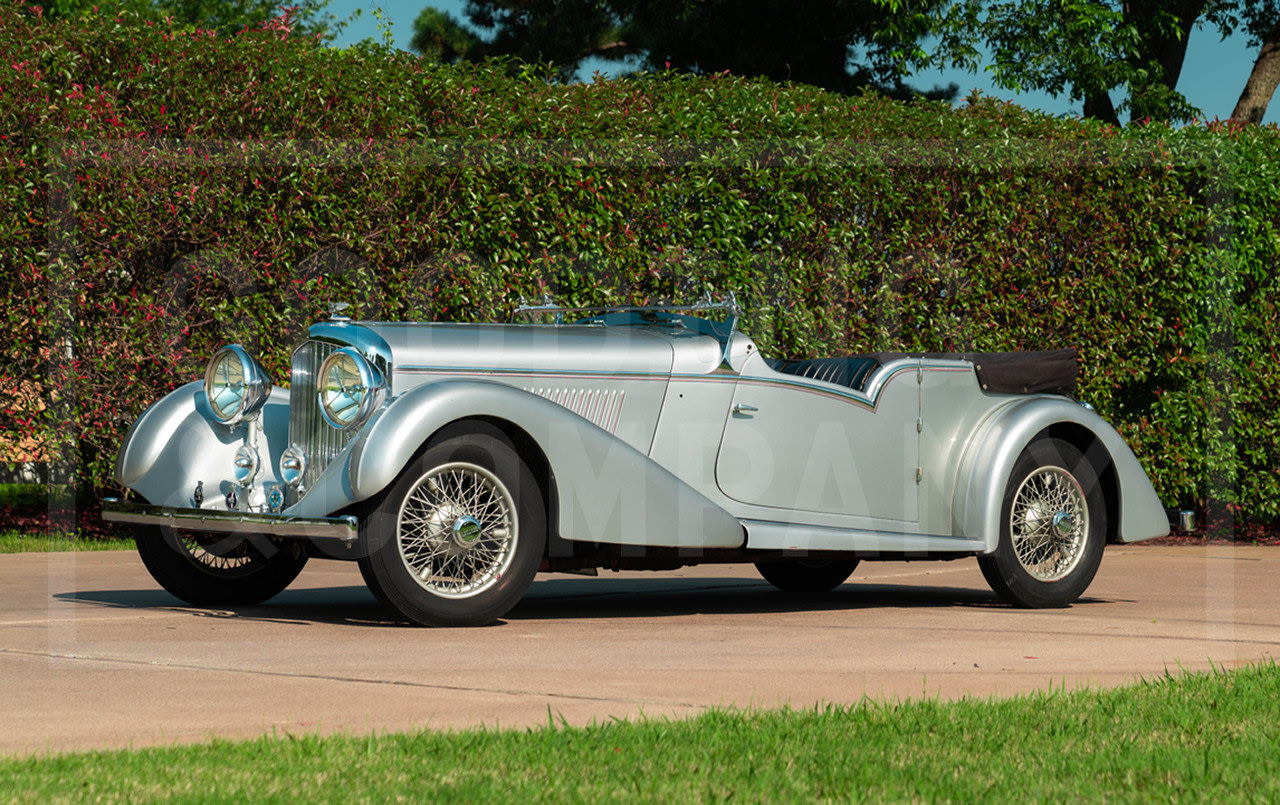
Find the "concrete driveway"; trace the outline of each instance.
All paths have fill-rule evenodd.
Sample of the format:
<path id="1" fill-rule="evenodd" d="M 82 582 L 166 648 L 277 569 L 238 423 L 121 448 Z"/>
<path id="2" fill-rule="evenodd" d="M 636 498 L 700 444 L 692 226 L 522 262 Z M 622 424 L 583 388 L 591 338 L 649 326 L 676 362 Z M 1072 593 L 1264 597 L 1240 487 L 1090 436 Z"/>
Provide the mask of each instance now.
<path id="1" fill-rule="evenodd" d="M 748 566 L 714 566 L 667 573 L 604 573 L 598 578 L 543 576 L 503 623 L 482 629 L 415 629 L 389 620 L 366 591 L 353 564 L 314 560 L 290 590 L 263 606 L 230 611 L 189 608 L 157 588 L 133 553 L 27 554 L 0 556 L 0 754 L 15 754 L 155 744 L 276 733 L 388 731 L 427 727 L 520 726 L 546 723 L 549 713 L 577 724 L 617 717 L 693 715 L 708 707 L 769 707 L 878 698 L 1011 694 L 1030 690 L 1115 685 L 1173 670 L 1237 665 L 1276 655 L 1280 639 L 1280 548 L 1112 546 L 1086 598 L 1066 611 L 1018 611 L 997 603 L 973 562 L 864 563 L 848 584 L 826 595 L 794 597 L 775 592 Z"/>

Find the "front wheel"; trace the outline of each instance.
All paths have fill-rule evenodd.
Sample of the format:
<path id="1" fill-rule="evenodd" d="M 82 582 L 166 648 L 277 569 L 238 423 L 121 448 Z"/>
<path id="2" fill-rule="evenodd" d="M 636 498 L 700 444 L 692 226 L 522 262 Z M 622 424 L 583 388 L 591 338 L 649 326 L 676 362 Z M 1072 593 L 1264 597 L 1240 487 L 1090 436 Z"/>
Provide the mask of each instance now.
<path id="1" fill-rule="evenodd" d="M 134 530 L 136 546 L 144 564 L 155 580 L 167 591 L 183 601 L 198 606 L 229 606 L 258 604 L 283 591 L 300 573 L 308 558 L 301 544 L 293 543 L 278 544 L 260 535 L 251 536 L 197 533 L 156 526 L 137 526 Z"/>
<path id="2" fill-rule="evenodd" d="M 993 554 L 978 557 L 980 568 L 993 590 L 1006 602 L 1023 608 L 1045 608 L 1066 607 L 1078 599 L 1094 578 L 1101 561 L 1106 535 L 1105 507 L 1096 471 L 1078 449 L 1061 439 L 1039 439 L 1027 447 L 1016 462 L 1003 499 L 999 545 Z"/>
<path id="3" fill-rule="evenodd" d="M 756 568 L 763 578 L 781 591 L 792 593 L 815 593 L 826 592 L 844 583 L 857 567 L 858 559 L 837 560 L 792 558 L 761 560 L 756 563 Z"/>
<path id="4" fill-rule="evenodd" d="M 492 623 L 512 608 L 525 594 L 540 564 L 546 540 L 546 514 L 539 488 L 530 470 L 501 432 L 477 422 L 474 429 L 435 443 L 413 461 L 374 506 L 362 525 L 363 554 L 361 572 L 375 596 L 414 623 L 431 626 L 468 626 Z"/>

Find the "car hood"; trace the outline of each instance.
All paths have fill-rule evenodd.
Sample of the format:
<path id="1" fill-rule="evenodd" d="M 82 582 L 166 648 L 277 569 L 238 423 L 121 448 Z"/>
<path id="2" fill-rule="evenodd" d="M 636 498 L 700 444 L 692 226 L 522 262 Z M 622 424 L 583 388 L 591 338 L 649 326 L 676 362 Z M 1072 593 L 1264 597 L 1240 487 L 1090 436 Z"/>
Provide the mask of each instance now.
<path id="1" fill-rule="evenodd" d="M 473 372 L 530 371 L 605 372 L 613 374 L 670 374 L 673 363 L 673 340 L 659 331 L 637 327 L 567 326 L 428 323 L 325 322 L 311 327 L 311 336 L 362 347 L 367 351 L 386 351 L 395 373 L 412 370 Z"/>

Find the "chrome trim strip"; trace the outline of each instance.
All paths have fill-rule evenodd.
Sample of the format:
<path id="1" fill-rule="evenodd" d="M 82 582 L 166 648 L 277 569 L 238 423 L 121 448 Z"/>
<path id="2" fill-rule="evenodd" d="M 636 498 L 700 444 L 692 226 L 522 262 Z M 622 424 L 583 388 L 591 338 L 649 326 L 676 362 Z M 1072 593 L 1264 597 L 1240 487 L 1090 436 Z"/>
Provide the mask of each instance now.
<path id="1" fill-rule="evenodd" d="M 647 372 L 613 372 L 598 370 L 559 370 L 552 372 L 537 372 L 533 370 L 462 366 L 453 367 L 401 366 L 395 368 L 396 373 L 431 375 L 452 379 L 476 376 L 483 378 L 512 378 L 550 380 L 555 379 L 585 379 L 598 381 L 617 380 L 664 380 L 721 383 L 734 383 L 756 386 L 777 386 L 848 401 L 872 410 L 876 409 L 881 389 L 892 379 L 904 372 L 916 372 L 922 368 L 916 359 L 904 359 L 898 367 L 896 360 L 875 370 L 873 376 L 882 378 L 866 391 L 847 389 L 829 383 L 780 373 L 770 370 L 771 376 L 756 376 Z M 973 372 L 972 367 L 922 367 L 929 371 Z M 539 393 L 527 387 L 522 387 L 533 393 Z"/>
<path id="2" fill-rule="evenodd" d="M 164 526 L 190 531 L 221 533 L 263 534 L 270 537 L 293 538 L 323 538 L 336 539 L 346 543 L 355 543 L 358 538 L 358 519 L 354 516 L 330 517 L 295 517 L 277 514 L 178 508 L 146 505 L 108 498 L 103 500 L 102 519 L 109 522 Z"/>

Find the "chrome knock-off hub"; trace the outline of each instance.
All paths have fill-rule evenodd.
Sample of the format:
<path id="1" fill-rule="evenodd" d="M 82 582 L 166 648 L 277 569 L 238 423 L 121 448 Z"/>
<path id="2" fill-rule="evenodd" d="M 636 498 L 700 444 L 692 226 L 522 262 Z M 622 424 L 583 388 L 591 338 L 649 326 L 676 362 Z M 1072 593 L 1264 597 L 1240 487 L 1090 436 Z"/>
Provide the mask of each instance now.
<path id="1" fill-rule="evenodd" d="M 454 520 L 451 528 L 452 538 L 455 544 L 462 548 L 469 547 L 482 537 L 483 530 L 477 519 L 469 515 L 465 515 Z"/>
<path id="2" fill-rule="evenodd" d="M 1075 521 L 1071 514 L 1063 511 L 1056 512 L 1052 519 L 1052 525 L 1057 535 L 1061 537 L 1069 537 L 1073 532 L 1075 528 Z"/>

